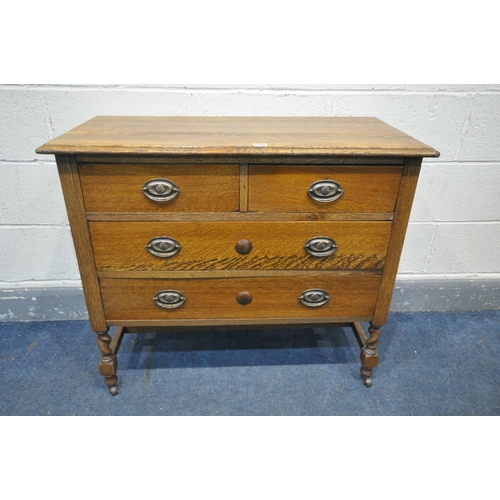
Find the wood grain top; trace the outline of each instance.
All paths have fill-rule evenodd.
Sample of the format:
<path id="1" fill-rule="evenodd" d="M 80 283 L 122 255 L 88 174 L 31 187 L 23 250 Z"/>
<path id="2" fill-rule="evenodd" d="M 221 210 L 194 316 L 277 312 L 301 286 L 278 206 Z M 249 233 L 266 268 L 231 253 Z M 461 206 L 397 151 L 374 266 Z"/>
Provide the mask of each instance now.
<path id="1" fill-rule="evenodd" d="M 439 152 L 402 132 L 375 118 L 333 117 L 154 117 L 98 116 L 41 146 L 36 152 L 42 154 L 116 154 L 161 155 L 177 154 L 188 155 L 225 154 L 262 156 L 273 155 L 349 155 L 438 157 Z"/>

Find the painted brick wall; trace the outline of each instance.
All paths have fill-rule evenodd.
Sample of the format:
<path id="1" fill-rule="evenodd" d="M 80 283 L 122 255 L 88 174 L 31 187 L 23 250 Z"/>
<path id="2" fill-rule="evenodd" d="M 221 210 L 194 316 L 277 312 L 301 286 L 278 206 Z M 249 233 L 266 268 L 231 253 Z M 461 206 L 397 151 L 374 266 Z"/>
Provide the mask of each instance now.
<path id="1" fill-rule="evenodd" d="M 500 84 L 484 85 L 431 84 L 427 85 L 239 85 L 136 85 L 94 86 L 1 85 L 0 93 L 0 288 L 59 287 L 80 287 L 79 276 L 55 165 L 54 157 L 35 155 L 35 149 L 46 141 L 97 115 L 175 115 L 308 116 L 375 116 L 439 150 L 440 159 L 425 160 L 400 267 L 398 279 L 500 278 Z"/>

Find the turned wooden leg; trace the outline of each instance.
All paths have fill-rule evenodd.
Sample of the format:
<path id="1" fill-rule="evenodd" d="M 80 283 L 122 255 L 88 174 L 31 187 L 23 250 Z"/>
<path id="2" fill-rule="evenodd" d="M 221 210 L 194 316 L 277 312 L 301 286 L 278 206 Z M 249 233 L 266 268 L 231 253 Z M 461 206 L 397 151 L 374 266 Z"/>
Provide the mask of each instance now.
<path id="1" fill-rule="evenodd" d="M 360 358 L 362 367 L 360 371 L 363 381 L 366 387 L 371 387 L 372 383 L 371 377 L 373 368 L 377 366 L 378 362 L 378 354 L 377 350 L 378 344 L 378 340 L 380 336 L 380 327 L 374 326 L 371 322 L 368 330 L 369 336 L 364 342 L 364 344 L 361 350 Z"/>
<path id="2" fill-rule="evenodd" d="M 96 332 L 97 336 L 96 341 L 101 354 L 98 366 L 100 374 L 105 377 L 104 381 L 113 396 L 118 393 L 117 386 L 116 388 L 118 377 L 116 376 L 117 368 L 117 358 L 110 345 L 112 339 L 111 338 L 106 331 L 104 332 Z"/>

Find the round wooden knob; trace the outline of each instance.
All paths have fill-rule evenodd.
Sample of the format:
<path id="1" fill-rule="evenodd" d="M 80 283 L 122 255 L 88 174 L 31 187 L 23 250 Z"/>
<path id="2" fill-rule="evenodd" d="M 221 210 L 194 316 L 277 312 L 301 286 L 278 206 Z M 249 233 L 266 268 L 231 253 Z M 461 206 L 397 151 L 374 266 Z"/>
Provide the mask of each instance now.
<path id="1" fill-rule="evenodd" d="M 252 245 L 250 241 L 245 239 L 241 239 L 243 240 L 238 241 L 235 248 L 237 252 L 244 255 L 250 253 L 252 249 Z"/>
<path id="2" fill-rule="evenodd" d="M 242 305 L 246 305 L 250 303 L 252 301 L 252 297 L 250 293 L 246 291 L 241 291 L 243 292 L 238 293 L 236 299 L 238 303 Z"/>

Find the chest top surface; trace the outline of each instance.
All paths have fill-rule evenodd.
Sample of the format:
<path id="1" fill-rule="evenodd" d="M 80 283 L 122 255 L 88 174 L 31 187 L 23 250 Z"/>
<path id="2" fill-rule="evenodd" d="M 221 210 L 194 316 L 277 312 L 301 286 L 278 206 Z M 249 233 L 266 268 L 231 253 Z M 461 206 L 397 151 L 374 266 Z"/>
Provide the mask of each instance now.
<path id="1" fill-rule="evenodd" d="M 440 154 L 434 149 L 375 118 L 331 117 L 221 117 L 97 116 L 64 134 L 51 140 L 36 150 L 40 154 L 85 154 L 206 155 L 215 154 L 254 155 L 260 157 L 271 155 L 301 155 L 392 156 L 436 157 Z"/>

